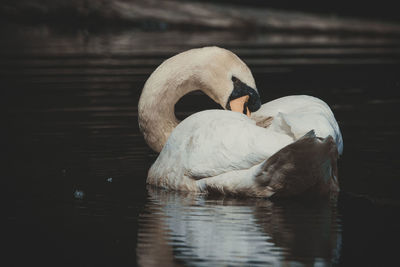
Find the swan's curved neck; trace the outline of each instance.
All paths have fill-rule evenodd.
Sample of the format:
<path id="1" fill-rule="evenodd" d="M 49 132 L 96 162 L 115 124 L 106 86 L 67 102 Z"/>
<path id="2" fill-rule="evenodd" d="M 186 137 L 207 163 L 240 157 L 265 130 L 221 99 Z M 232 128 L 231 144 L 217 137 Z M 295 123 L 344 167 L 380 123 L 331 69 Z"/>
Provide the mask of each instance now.
<path id="1" fill-rule="evenodd" d="M 172 77 L 162 83 L 155 84 L 151 79 L 146 84 L 144 88 L 139 102 L 138 109 L 139 125 L 141 130 L 144 135 L 146 141 L 153 150 L 160 152 L 174 128 L 178 125 L 179 121 L 175 115 L 175 105 L 179 100 L 183 96 L 191 91 L 200 90 L 200 82 L 194 77 Z"/>
<path id="2" fill-rule="evenodd" d="M 255 88 L 254 80 L 248 67 L 234 54 L 227 50 L 216 47 L 207 47 L 203 48 L 189 50 L 172 57 L 162 63 L 151 75 L 144 86 L 139 102 L 138 109 L 139 125 L 147 143 L 155 151 L 160 152 L 172 131 L 179 123 L 174 114 L 175 105 L 180 98 L 191 91 L 200 90 L 211 98 L 225 108 L 229 97 L 233 89 L 233 84 L 231 78 L 235 76 L 248 85 Z"/>

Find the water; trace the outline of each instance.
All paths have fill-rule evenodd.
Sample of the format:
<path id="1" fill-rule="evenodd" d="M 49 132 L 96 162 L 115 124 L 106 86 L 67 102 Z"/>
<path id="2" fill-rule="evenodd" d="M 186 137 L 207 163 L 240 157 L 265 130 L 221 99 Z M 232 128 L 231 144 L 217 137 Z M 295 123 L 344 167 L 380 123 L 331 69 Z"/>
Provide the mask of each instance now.
<path id="1" fill-rule="evenodd" d="M 57 266 L 122 266 L 139 264 L 145 266 L 259 266 L 272 265 L 295 266 L 366 265 L 381 266 L 397 260 L 400 201 L 399 140 L 400 123 L 398 119 L 399 89 L 400 38 L 396 36 L 275 33 L 242 33 L 218 31 L 182 32 L 176 31 L 144 32 L 137 30 L 90 32 L 84 30 L 67 32 L 42 26 L 19 27 L 9 26 L 2 29 L 0 56 L 1 97 L 6 116 L 3 143 L 7 156 L 2 180 L 6 182 L 7 260 L 11 267 L 28 263 Z M 321 98 L 331 105 L 342 130 L 344 141 L 344 154 L 339 163 L 339 175 L 342 191 L 337 202 L 276 201 L 214 197 L 162 191 L 145 185 L 147 171 L 157 156 L 145 144 L 137 124 L 137 104 L 141 89 L 147 77 L 164 59 L 186 49 L 212 44 L 226 47 L 238 54 L 252 68 L 263 102 L 290 94 L 310 94 Z M 219 107 L 198 91 L 183 98 L 176 107 L 178 117 L 183 118 L 196 111 Z"/>
<path id="2" fill-rule="evenodd" d="M 267 200 L 247 199 L 211 199 L 200 196 L 179 193 L 175 193 L 149 188 L 149 197 L 145 209 L 150 212 L 143 214 L 139 218 L 138 248 L 137 252 L 138 262 L 144 265 L 159 266 L 165 262 L 165 258 L 174 259 L 182 264 L 204 266 L 230 265 L 235 266 L 259 266 L 298 263 L 310 264 L 314 263 L 323 265 L 332 262 L 338 262 L 341 251 L 341 242 L 342 230 L 336 209 L 327 203 L 300 203 L 296 202 L 276 203 Z M 159 252 L 163 257 L 154 257 Z"/>

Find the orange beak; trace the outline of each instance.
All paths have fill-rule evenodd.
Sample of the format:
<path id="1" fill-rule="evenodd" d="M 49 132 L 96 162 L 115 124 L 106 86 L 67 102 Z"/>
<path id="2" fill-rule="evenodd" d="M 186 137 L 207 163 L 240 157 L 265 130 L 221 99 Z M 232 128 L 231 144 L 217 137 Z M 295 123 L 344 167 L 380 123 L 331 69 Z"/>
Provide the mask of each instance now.
<path id="1" fill-rule="evenodd" d="M 231 110 L 234 111 L 242 113 L 250 117 L 251 113 L 247 106 L 247 103 L 249 99 L 249 96 L 247 95 L 240 97 L 233 100 L 229 102 L 230 104 Z"/>

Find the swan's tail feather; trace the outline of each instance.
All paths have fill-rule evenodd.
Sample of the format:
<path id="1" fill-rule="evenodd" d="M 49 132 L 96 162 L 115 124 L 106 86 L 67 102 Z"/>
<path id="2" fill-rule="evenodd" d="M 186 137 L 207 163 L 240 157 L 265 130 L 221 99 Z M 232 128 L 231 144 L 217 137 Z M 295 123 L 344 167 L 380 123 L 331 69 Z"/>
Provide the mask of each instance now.
<path id="1" fill-rule="evenodd" d="M 303 136 L 298 139 L 299 140 L 307 138 L 316 138 L 316 135 L 314 130 L 311 130 L 308 132 Z"/>
<path id="2" fill-rule="evenodd" d="M 270 157 L 262 166 L 263 169 L 262 174 L 257 177 L 257 181 L 261 186 L 269 187 L 276 196 L 290 196 L 306 194 L 328 195 L 332 192 L 338 192 L 339 188 L 337 178 L 337 162 L 338 154 L 336 145 L 331 135 L 324 139 L 316 137 L 314 131 L 310 131 L 293 143 L 283 148 Z"/>

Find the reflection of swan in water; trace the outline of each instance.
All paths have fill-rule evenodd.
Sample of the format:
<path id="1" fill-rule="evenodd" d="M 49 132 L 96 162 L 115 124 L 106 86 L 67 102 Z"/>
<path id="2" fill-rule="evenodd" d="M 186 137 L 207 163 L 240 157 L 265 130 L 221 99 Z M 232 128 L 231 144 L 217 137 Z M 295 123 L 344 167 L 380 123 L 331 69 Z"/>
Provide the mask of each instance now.
<path id="1" fill-rule="evenodd" d="M 330 204 L 316 206 L 308 204 L 304 205 L 297 203 L 276 203 L 266 200 L 215 199 L 190 193 L 167 192 L 159 189 L 149 188 L 149 201 L 144 212 L 140 215 L 137 253 L 139 264 L 145 266 L 175 266 L 180 264 L 212 266 L 217 265 L 279 265 L 293 262 L 327 264 L 339 256 L 337 247 L 340 246 L 340 235 L 336 218 L 335 209 Z"/>

